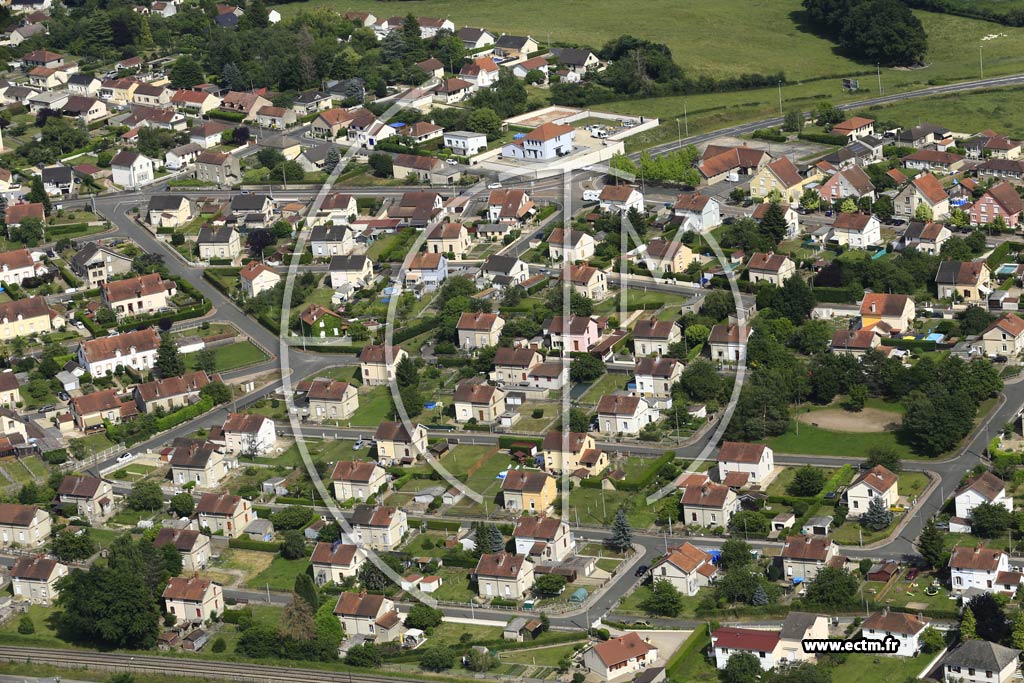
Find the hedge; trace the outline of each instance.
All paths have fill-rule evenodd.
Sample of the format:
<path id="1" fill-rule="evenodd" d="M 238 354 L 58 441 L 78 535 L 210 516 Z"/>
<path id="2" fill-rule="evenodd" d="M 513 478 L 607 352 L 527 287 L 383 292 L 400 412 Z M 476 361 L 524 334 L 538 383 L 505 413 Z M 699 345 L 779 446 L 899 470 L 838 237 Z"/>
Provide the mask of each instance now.
<path id="1" fill-rule="evenodd" d="M 217 276 L 216 278 L 210 269 L 204 269 L 203 278 L 211 284 L 224 295 L 229 296 L 229 292 Z M 227 277 L 234 276 L 236 278 L 241 269 L 233 268 L 228 269 L 218 269 L 218 275 L 222 275 Z"/>
<path id="2" fill-rule="evenodd" d="M 1002 264 L 1008 255 L 1011 249 L 1011 246 L 1009 242 L 1004 242 L 997 247 L 996 247 L 986 259 L 986 263 L 991 270 L 994 271 L 998 269 Z"/>
<path id="3" fill-rule="evenodd" d="M 530 443 L 535 445 L 541 447 L 543 443 L 543 439 L 527 437 L 505 436 L 499 436 L 498 442 L 499 448 L 507 449 L 511 447 L 513 443 Z"/>
<path id="4" fill-rule="evenodd" d="M 227 111 L 219 108 L 207 111 L 207 115 L 213 118 L 217 118 L 222 120 L 240 123 L 244 121 L 246 117 L 244 113 Z"/>
<path id="5" fill-rule="evenodd" d="M 231 266 L 234 260 L 230 259 L 212 258 L 208 260 L 211 266 Z"/>
<path id="6" fill-rule="evenodd" d="M 644 489 L 651 484 L 661 468 L 666 464 L 674 460 L 675 454 L 671 451 L 664 454 L 655 460 L 647 467 L 642 476 L 634 480 L 626 479 L 613 483 L 617 491 L 639 491 Z"/>
<path id="7" fill-rule="evenodd" d="M 91 333 L 93 337 L 99 337 L 106 336 L 110 330 L 100 325 L 91 317 L 84 315 L 75 319 L 82 322 L 86 329 Z"/>
<path id="8" fill-rule="evenodd" d="M 847 143 L 847 138 L 844 136 L 828 134 L 807 132 L 800 132 L 797 137 L 801 140 L 828 145 L 845 146 Z"/>
<path id="9" fill-rule="evenodd" d="M 243 537 L 229 539 L 229 548 L 267 552 L 272 552 L 277 553 L 280 549 L 280 543 L 273 543 L 253 540 Z"/>
<path id="10" fill-rule="evenodd" d="M 398 344 L 437 328 L 440 322 L 438 316 L 424 317 L 417 323 L 405 326 L 402 330 L 395 331 L 393 335 L 392 344 Z"/>
<path id="11" fill-rule="evenodd" d="M 788 137 L 780 133 L 775 129 L 757 129 L 752 134 L 752 138 L 765 140 L 782 143 L 787 141 Z"/>
<path id="12" fill-rule="evenodd" d="M 238 624 L 244 615 L 248 615 L 251 619 L 252 615 L 252 611 L 251 608 L 242 608 L 244 609 L 226 610 L 221 615 L 223 622 L 231 624 Z"/>
<path id="13" fill-rule="evenodd" d="M 158 418 L 156 423 L 158 432 L 162 432 L 192 419 L 213 409 L 214 403 L 212 399 L 207 396 L 202 398 L 194 404 L 190 405 Z"/>
<path id="14" fill-rule="evenodd" d="M 449 531 L 458 531 L 461 527 L 461 523 L 456 521 L 450 521 L 435 519 L 429 519 L 425 521 L 426 528 L 430 530 Z"/>
<path id="15" fill-rule="evenodd" d="M 93 227 L 86 223 L 76 223 L 72 224 L 50 225 L 46 226 L 46 230 L 48 237 L 53 238 L 59 237 L 68 234 L 85 230 L 89 230 Z"/>
<path id="16" fill-rule="evenodd" d="M 63 263 L 58 263 L 57 267 L 61 275 L 67 283 L 76 288 L 84 284 L 84 281 L 73 274 Z"/>
<path id="17" fill-rule="evenodd" d="M 156 231 L 157 235 L 169 235 L 175 232 L 175 227 L 158 227 Z"/>
<path id="18" fill-rule="evenodd" d="M 307 344 L 302 348 L 306 351 L 322 353 L 355 354 L 361 353 L 365 346 L 345 345 L 315 345 Z"/>
<path id="19" fill-rule="evenodd" d="M 858 302 L 858 294 L 846 288 L 820 287 L 815 286 L 812 291 L 817 302 L 822 303 L 851 304 Z"/>
<path id="20" fill-rule="evenodd" d="M 296 505 L 314 506 L 317 502 L 311 499 L 283 496 L 279 496 L 275 499 L 275 503 L 281 504 Z"/>
<path id="21" fill-rule="evenodd" d="M 148 327 L 160 327 L 163 321 L 176 322 L 204 316 L 212 310 L 212 302 L 204 299 L 203 303 L 194 305 L 181 309 L 174 313 L 156 314 L 138 317 L 117 326 L 118 331 L 125 332 Z"/>
<path id="22" fill-rule="evenodd" d="M 886 338 L 884 341 L 885 345 L 905 350 L 917 350 L 927 352 L 935 351 L 937 347 L 937 343 L 931 340 L 907 339 L 898 339 Z"/>

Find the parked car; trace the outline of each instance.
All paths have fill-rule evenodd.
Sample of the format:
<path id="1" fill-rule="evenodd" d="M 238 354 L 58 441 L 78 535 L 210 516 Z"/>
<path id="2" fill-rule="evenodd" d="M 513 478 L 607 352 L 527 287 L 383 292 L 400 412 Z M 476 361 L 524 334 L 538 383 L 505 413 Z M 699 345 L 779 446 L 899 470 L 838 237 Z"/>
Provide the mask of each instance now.
<path id="1" fill-rule="evenodd" d="M 486 187 L 489 189 L 501 189 L 503 185 L 499 182 L 493 182 L 495 183 L 491 183 Z"/>
<path id="2" fill-rule="evenodd" d="M 57 393 L 58 400 L 59 399 L 63 401 L 68 401 L 71 399 L 70 398 L 69 394 L 64 391 L 61 391 Z"/>
<path id="3" fill-rule="evenodd" d="M 458 165 L 458 161 L 456 159 L 450 158 L 446 160 L 446 164 L 453 166 L 454 166 Z"/>
<path id="4" fill-rule="evenodd" d="M 120 464 L 125 463 L 133 459 L 134 455 L 130 452 L 126 452 L 121 455 L 117 457 L 116 462 Z"/>
<path id="5" fill-rule="evenodd" d="M 638 577 L 645 575 L 649 569 L 648 565 L 640 565 L 635 572 L 635 576 Z"/>

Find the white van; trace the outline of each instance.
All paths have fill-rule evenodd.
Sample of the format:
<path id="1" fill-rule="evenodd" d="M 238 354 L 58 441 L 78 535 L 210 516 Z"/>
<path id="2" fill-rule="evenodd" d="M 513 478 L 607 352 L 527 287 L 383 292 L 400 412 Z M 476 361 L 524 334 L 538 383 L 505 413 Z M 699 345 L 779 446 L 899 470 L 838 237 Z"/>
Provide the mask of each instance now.
<path id="1" fill-rule="evenodd" d="M 600 196 L 600 191 L 596 190 L 585 190 L 583 194 L 583 201 L 598 201 Z"/>

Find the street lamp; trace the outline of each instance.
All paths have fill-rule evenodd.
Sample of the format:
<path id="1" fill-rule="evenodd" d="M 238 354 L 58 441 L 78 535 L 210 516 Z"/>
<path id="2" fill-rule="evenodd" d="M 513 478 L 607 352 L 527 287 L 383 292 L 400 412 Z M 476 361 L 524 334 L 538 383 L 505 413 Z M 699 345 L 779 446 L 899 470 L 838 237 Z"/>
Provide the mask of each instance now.
<path id="1" fill-rule="evenodd" d="M 781 86 L 781 80 L 778 81 L 779 102 L 780 112 L 780 116 L 784 115 L 783 114 L 783 104 Z"/>

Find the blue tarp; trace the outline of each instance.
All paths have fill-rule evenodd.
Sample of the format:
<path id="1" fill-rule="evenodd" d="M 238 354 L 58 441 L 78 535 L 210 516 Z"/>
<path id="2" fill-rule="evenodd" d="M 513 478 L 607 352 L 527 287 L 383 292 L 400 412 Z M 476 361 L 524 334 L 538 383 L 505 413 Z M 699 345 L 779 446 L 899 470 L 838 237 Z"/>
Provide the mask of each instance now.
<path id="1" fill-rule="evenodd" d="M 588 596 L 588 591 L 584 588 L 580 587 L 571 595 L 568 601 L 576 603 L 581 603 L 585 601 Z"/>
<path id="2" fill-rule="evenodd" d="M 792 580 L 793 585 L 798 585 L 804 582 L 804 578 L 802 577 L 794 577 Z"/>
<path id="3" fill-rule="evenodd" d="M 513 136 L 514 141 L 515 140 L 516 140 L 524 138 L 526 135 L 525 133 L 518 133 Z"/>

